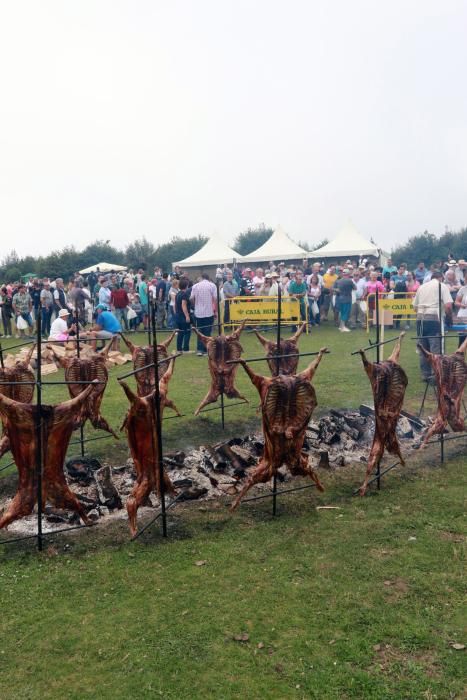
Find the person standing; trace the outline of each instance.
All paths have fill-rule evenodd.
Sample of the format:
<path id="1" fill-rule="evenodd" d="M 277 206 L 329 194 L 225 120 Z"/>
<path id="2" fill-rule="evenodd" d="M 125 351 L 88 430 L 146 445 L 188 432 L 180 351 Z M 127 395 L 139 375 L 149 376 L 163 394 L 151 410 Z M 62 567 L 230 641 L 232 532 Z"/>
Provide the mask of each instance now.
<path id="1" fill-rule="evenodd" d="M 109 288 L 109 283 L 107 279 L 102 279 L 98 294 L 98 304 L 105 307 L 106 310 L 109 311 L 111 307 L 111 292 Z"/>
<path id="2" fill-rule="evenodd" d="M 195 326 L 202 329 L 202 333 L 207 336 L 211 336 L 216 310 L 217 290 L 215 285 L 210 281 L 207 273 L 203 273 L 201 281 L 193 285 L 191 292 L 190 299 L 194 305 Z M 204 345 L 198 337 L 197 339 L 197 355 L 201 356 L 207 353 Z"/>
<path id="3" fill-rule="evenodd" d="M 12 332 L 11 319 L 13 315 L 12 298 L 7 286 L 3 285 L 1 288 L 0 300 L 2 321 L 4 334 L 6 338 L 10 338 L 12 336 Z"/>
<path id="4" fill-rule="evenodd" d="M 177 341 L 177 352 L 189 352 L 189 347 L 191 332 L 190 305 L 190 294 L 188 290 L 188 281 L 185 277 L 179 280 L 179 288 L 175 300 L 175 317 L 176 327 L 178 328 Z"/>
<path id="5" fill-rule="evenodd" d="M 303 278 L 303 274 L 301 270 L 296 270 L 294 277 L 288 285 L 288 292 L 289 296 L 299 300 L 299 307 L 300 319 L 302 322 L 306 320 L 306 312 L 305 299 L 307 292 L 307 286 Z M 296 326 L 291 327 L 296 331 Z"/>
<path id="6" fill-rule="evenodd" d="M 179 278 L 173 277 L 170 284 L 171 285 L 168 294 L 169 303 L 168 304 L 168 311 L 167 324 L 170 329 L 176 328 L 176 321 L 175 302 L 177 295 L 179 291 Z"/>
<path id="7" fill-rule="evenodd" d="M 223 285 L 224 305 L 224 316 L 223 320 L 225 324 L 230 322 L 230 300 L 238 296 L 239 292 L 239 288 L 237 283 L 233 277 L 233 274 L 231 270 L 226 271 L 226 279 Z"/>
<path id="8" fill-rule="evenodd" d="M 452 325 L 452 299 L 448 287 L 442 281 L 442 273 L 438 270 L 434 270 L 431 275 L 431 280 L 421 285 L 417 291 L 413 304 L 417 317 L 417 334 L 420 344 L 431 353 L 441 354 L 441 341 L 442 319 L 439 312 L 440 300 L 441 298 L 441 312 L 446 314 L 448 328 Z M 432 381 L 432 368 L 424 354 L 420 353 L 420 365 L 423 381 Z"/>
<path id="9" fill-rule="evenodd" d="M 148 308 L 148 303 L 149 297 L 148 286 L 145 274 L 141 274 L 140 280 L 137 285 L 137 288 L 141 305 L 143 310 L 143 322 L 144 330 L 147 331 L 149 323 Z"/>
<path id="10" fill-rule="evenodd" d="M 342 272 L 342 277 L 335 282 L 334 289 L 337 295 L 337 301 L 336 305 L 339 312 L 340 321 L 339 322 L 339 330 L 342 332 L 350 332 L 350 329 L 346 325 L 347 321 L 349 320 L 352 303 L 352 292 L 356 290 L 356 286 L 354 282 L 350 277 L 350 272 L 348 268 L 344 268 Z"/>
<path id="11" fill-rule="evenodd" d="M 164 272 L 161 277 L 157 282 L 155 292 L 157 323 L 157 329 L 165 329 L 167 313 L 167 295 L 168 273 Z"/>
<path id="12" fill-rule="evenodd" d="M 308 297 L 308 320 L 311 326 L 320 325 L 320 308 L 319 304 L 321 293 L 321 285 L 318 276 L 313 273 L 310 277 L 308 283 L 308 289 L 307 293 Z"/>
<path id="13" fill-rule="evenodd" d="M 322 293 L 322 297 L 320 313 L 322 320 L 328 321 L 329 309 L 331 305 L 333 287 L 338 278 L 335 265 L 331 264 L 326 272 L 323 276 Z"/>
<path id="14" fill-rule="evenodd" d="M 459 333 L 459 346 L 462 344 L 467 336 L 467 267 L 464 271 L 464 285 L 460 287 L 459 291 L 458 291 L 455 304 L 458 310 L 457 313 L 457 322 L 460 324 L 465 324 L 465 330 Z"/>
<path id="15" fill-rule="evenodd" d="M 129 298 L 125 289 L 121 285 L 111 291 L 111 306 L 114 314 L 120 324 L 124 326 L 125 330 L 128 331 L 129 329 L 127 315 L 127 308 L 129 304 Z"/>
<path id="16" fill-rule="evenodd" d="M 12 307 L 16 317 L 17 331 L 19 329 L 19 334 L 22 338 L 24 335 L 24 330 L 20 328 L 18 329 L 18 321 L 21 317 L 26 323 L 29 328 L 29 335 L 32 336 L 33 332 L 33 322 L 31 314 L 32 308 L 32 299 L 24 284 L 19 284 L 17 293 L 13 296 L 12 303 Z"/>
<path id="17" fill-rule="evenodd" d="M 45 338 L 49 336 L 51 327 L 51 322 L 54 304 L 53 295 L 50 289 L 50 283 L 48 279 L 44 279 L 42 289 L 40 293 L 42 330 L 42 336 Z"/>
<path id="18" fill-rule="evenodd" d="M 366 324 L 365 312 L 362 309 L 362 304 L 366 290 L 366 279 L 361 274 L 358 270 L 353 273 L 352 279 L 356 287 L 355 299 L 352 303 L 349 325 L 352 330 L 359 325 L 364 328 Z"/>

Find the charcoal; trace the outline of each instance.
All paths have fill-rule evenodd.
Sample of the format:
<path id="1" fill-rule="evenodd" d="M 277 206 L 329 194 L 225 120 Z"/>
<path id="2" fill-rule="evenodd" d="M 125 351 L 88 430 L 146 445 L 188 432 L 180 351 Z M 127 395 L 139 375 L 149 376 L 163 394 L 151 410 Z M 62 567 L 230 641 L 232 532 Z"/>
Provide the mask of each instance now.
<path id="1" fill-rule="evenodd" d="M 194 484 L 193 483 L 192 479 L 186 478 L 181 478 L 173 481 L 173 483 L 174 487 L 179 488 L 183 488 L 190 487 Z"/>
<path id="2" fill-rule="evenodd" d="M 112 479 L 110 466 L 105 466 L 95 472 L 94 477 L 96 482 L 99 500 L 102 505 L 107 506 L 110 510 L 123 508 L 122 500 Z"/>
<path id="3" fill-rule="evenodd" d="M 330 469 L 331 468 L 329 460 L 329 452 L 324 450 L 319 452 L 320 459 L 318 464 L 318 468 Z"/>
<path id="4" fill-rule="evenodd" d="M 178 500 L 181 501 L 195 500 L 206 494 L 208 491 L 208 489 L 204 487 L 193 487 L 182 492 L 178 497 Z"/>
<path id="5" fill-rule="evenodd" d="M 89 485 L 92 481 L 94 472 L 102 467 L 101 463 L 96 459 L 88 457 L 82 457 L 78 458 L 72 458 L 66 462 L 66 467 L 67 473 L 70 479 L 83 485 Z"/>

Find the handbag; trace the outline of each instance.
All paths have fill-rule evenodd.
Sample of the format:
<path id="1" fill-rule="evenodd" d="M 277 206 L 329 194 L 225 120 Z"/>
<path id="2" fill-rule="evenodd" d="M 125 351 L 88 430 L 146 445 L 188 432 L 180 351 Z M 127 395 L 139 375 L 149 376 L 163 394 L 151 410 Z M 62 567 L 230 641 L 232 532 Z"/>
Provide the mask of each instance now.
<path id="1" fill-rule="evenodd" d="M 311 304 L 312 313 L 314 317 L 318 315 L 319 313 L 319 308 L 318 304 L 315 299 Z"/>
<path id="2" fill-rule="evenodd" d="M 366 314 L 367 312 L 367 302 L 364 300 L 363 300 L 359 302 L 360 309 L 362 313 Z"/>
<path id="3" fill-rule="evenodd" d="M 137 312 L 136 314 L 135 310 L 130 307 L 127 307 L 127 320 L 131 320 L 136 318 L 137 316 Z"/>
<path id="4" fill-rule="evenodd" d="M 20 315 L 16 318 L 16 326 L 18 330 L 24 330 L 28 328 L 28 324 L 24 318 Z"/>

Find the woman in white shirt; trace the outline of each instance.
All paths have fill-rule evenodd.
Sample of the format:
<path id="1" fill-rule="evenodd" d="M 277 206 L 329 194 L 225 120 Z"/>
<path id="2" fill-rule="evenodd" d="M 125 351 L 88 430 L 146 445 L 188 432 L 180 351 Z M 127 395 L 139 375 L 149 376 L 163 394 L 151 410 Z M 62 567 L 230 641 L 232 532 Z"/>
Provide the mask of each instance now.
<path id="1" fill-rule="evenodd" d="M 67 340 L 69 336 L 69 332 L 75 329 L 74 325 L 68 327 L 67 320 L 70 315 L 68 309 L 60 309 L 58 317 L 55 319 L 51 325 L 50 334 L 48 340 Z"/>

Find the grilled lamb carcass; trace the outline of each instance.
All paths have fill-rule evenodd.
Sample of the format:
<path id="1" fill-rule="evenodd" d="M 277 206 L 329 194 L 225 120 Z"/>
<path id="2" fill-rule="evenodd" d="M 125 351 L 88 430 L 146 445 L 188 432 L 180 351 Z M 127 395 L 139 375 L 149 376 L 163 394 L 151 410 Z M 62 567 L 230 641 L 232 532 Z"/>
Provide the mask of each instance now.
<path id="1" fill-rule="evenodd" d="M 299 357 L 293 356 L 298 354 L 298 340 L 300 336 L 306 328 L 306 322 L 304 322 L 294 335 L 287 339 L 281 340 L 279 346 L 279 352 L 277 342 L 270 341 L 256 331 L 254 332 L 267 351 L 267 362 L 272 376 L 277 376 L 278 374 L 287 375 L 291 375 L 295 374 L 298 366 Z M 290 357 L 283 357 L 278 360 L 274 359 L 276 355 L 293 355 Z"/>
<path id="2" fill-rule="evenodd" d="M 38 449 L 36 424 L 40 418 L 42 426 L 42 459 L 43 463 L 42 486 L 42 501 L 44 505 L 48 499 L 58 508 L 68 508 L 78 513 L 86 525 L 92 524 L 78 498 L 68 487 L 63 468 L 64 461 L 74 426 L 82 411 L 87 399 L 93 390 L 93 386 L 88 386 L 76 397 L 55 406 L 47 405 L 37 406 L 13 400 L 0 394 L 0 415 L 5 422 L 10 440 L 12 453 L 19 472 L 19 479 L 17 493 L 0 519 L 0 529 L 17 519 L 31 513 L 37 498 L 37 465 Z"/>
<path id="3" fill-rule="evenodd" d="M 434 421 L 428 430 L 420 447 L 424 447 L 432 435 L 443 433 L 448 423 L 454 432 L 462 432 L 466 429 L 464 420 L 461 416 L 461 408 L 464 390 L 467 380 L 467 365 L 465 361 L 465 353 L 467 349 L 467 337 L 457 351 L 449 355 L 440 355 L 431 353 L 418 343 L 418 348 L 426 357 L 432 368 L 437 388 L 438 412 Z"/>
<path id="4" fill-rule="evenodd" d="M 388 360 L 377 363 L 371 363 L 367 359 L 363 350 L 359 351 L 373 391 L 375 416 L 375 432 L 372 446 L 370 451 L 367 470 L 364 482 L 361 487 L 359 492 L 361 496 L 365 495 L 369 479 L 371 474 L 381 460 L 385 450 L 398 456 L 402 465 L 406 464 L 401 454 L 396 432 L 397 425 L 401 410 L 408 381 L 406 373 L 398 363 L 401 345 L 402 332 Z"/>
<path id="5" fill-rule="evenodd" d="M 284 463 L 292 474 L 308 476 L 313 480 L 320 491 L 325 491 L 313 469 L 308 462 L 308 455 L 303 450 L 305 432 L 313 411 L 317 405 L 316 394 L 311 381 L 326 349 L 322 347 L 317 357 L 304 371 L 297 375 L 280 375 L 276 377 L 266 377 L 255 374 L 244 361 L 242 365 L 257 389 L 261 400 L 263 430 L 265 443 L 263 454 L 258 464 L 249 477 L 230 509 L 235 510 L 244 496 L 254 484 L 266 482 L 274 476 Z"/>
<path id="6" fill-rule="evenodd" d="M 100 408 L 108 380 L 108 371 L 105 363 L 112 343 L 109 343 L 104 351 L 84 357 L 61 357 L 54 352 L 53 345 L 48 345 L 61 367 L 65 368 L 65 380 L 70 382 L 77 381 L 85 381 L 92 382 L 97 379 L 100 383 L 95 385 L 87 400 L 82 413 L 75 427 L 82 425 L 89 419 L 95 429 L 102 429 L 113 435 L 116 439 L 120 439 L 100 412 Z M 67 388 L 72 399 L 80 394 L 84 385 L 70 383 Z"/>
<path id="7" fill-rule="evenodd" d="M 220 335 L 216 337 L 205 336 L 195 328 L 192 328 L 207 349 L 208 359 L 208 365 L 211 376 L 211 386 L 207 394 L 195 411 L 194 415 L 198 415 L 203 407 L 211 403 L 216 402 L 219 396 L 223 393 L 229 398 L 238 398 L 248 402 L 246 398 L 238 392 L 234 385 L 235 378 L 238 368 L 238 364 L 234 363 L 228 365 L 228 361 L 239 360 L 243 349 L 239 341 L 239 338 L 247 320 L 244 320 L 237 329 L 230 335 Z"/>
<path id="8" fill-rule="evenodd" d="M 131 353 L 135 371 L 154 363 L 154 350 L 152 345 L 142 346 L 136 346 L 122 334 L 122 338 L 129 349 Z M 155 367 L 150 367 L 139 372 L 135 376 L 138 396 L 148 396 L 155 388 Z M 159 361 L 163 360 L 168 357 L 168 347 L 177 333 L 176 329 L 164 342 L 157 344 L 158 356 Z M 158 369 L 159 377 L 162 377 L 167 370 L 169 362 L 159 364 Z"/>
<path id="9" fill-rule="evenodd" d="M 32 382 L 29 384 L 20 384 L 12 385 L 0 384 L 0 393 L 14 400 L 25 403 L 31 403 L 34 395 L 35 379 L 34 373 L 30 367 L 30 363 L 35 346 L 35 343 L 31 347 L 24 360 L 16 362 L 15 366 L 10 368 L 0 368 L 0 382 Z M 2 419 L 2 435 L 0 439 L 0 457 L 10 450 L 10 443 L 4 420 Z"/>
<path id="10" fill-rule="evenodd" d="M 155 390 L 150 394 L 143 397 L 135 395 L 126 383 L 122 381 L 120 383 L 131 405 L 121 428 L 126 430 L 129 446 L 136 470 L 137 480 L 132 492 L 128 498 L 126 504 L 129 520 L 131 535 L 135 535 L 137 531 L 137 512 L 140 506 L 153 490 L 160 498 L 161 491 L 159 467 L 160 453 L 155 416 Z M 167 370 L 159 382 L 161 419 L 165 407 L 169 406 L 179 414 L 174 404 L 167 396 L 169 382 L 173 374 L 174 364 L 174 359 L 172 359 Z M 164 490 L 172 494 L 175 492 L 172 482 L 164 470 Z"/>

